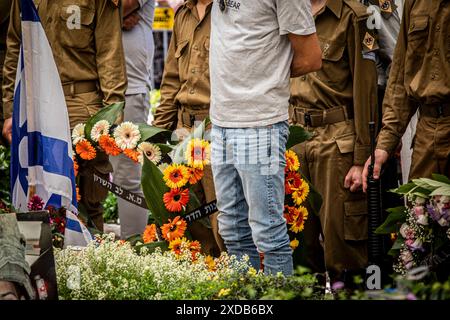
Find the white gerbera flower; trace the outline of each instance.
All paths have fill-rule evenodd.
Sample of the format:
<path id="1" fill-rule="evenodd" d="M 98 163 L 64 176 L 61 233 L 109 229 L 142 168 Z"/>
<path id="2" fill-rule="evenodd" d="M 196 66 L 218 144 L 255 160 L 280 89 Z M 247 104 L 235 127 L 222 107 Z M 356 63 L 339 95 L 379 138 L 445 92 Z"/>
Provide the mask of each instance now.
<path id="1" fill-rule="evenodd" d="M 96 142 L 98 142 L 98 141 L 102 135 L 107 135 L 109 134 L 110 124 L 107 120 L 100 120 L 92 127 L 91 134 L 91 139 Z"/>
<path id="2" fill-rule="evenodd" d="M 143 142 L 138 145 L 139 156 L 138 158 L 142 165 L 144 161 L 143 155 L 147 156 L 146 157 L 156 165 L 161 161 L 161 152 L 160 148 L 156 145 L 148 142 Z"/>
<path id="3" fill-rule="evenodd" d="M 81 124 L 81 123 L 75 126 L 72 132 L 72 139 L 73 145 L 76 145 L 81 142 L 86 140 L 84 132 L 85 132 L 85 124 Z"/>
<path id="4" fill-rule="evenodd" d="M 128 149 L 132 149 L 136 148 L 137 144 L 141 138 L 141 135 L 138 126 L 130 122 L 124 122 L 115 129 L 114 134 L 115 141 L 118 147 L 123 150 Z"/>

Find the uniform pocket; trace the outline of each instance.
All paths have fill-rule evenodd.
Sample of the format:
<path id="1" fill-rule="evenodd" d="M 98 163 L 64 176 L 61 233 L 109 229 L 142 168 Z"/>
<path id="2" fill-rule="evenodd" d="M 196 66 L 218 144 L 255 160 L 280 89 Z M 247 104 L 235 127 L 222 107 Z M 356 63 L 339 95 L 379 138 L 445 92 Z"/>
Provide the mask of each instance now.
<path id="1" fill-rule="evenodd" d="M 427 16 L 420 16 L 418 17 L 412 17 L 411 19 L 411 23 L 408 30 L 408 43 L 413 42 L 419 40 L 423 40 L 427 38 L 428 32 L 429 17 Z"/>
<path id="2" fill-rule="evenodd" d="M 367 207 L 367 203 L 365 199 L 360 199 L 362 200 L 348 201 L 344 202 L 344 208 L 345 212 L 344 221 L 344 239 L 352 241 L 360 241 L 368 239 L 368 222 Z"/>
<path id="3" fill-rule="evenodd" d="M 346 43 L 341 42 L 334 40 L 320 39 L 320 44 L 322 51 L 322 66 L 321 70 L 317 71 L 317 77 L 326 83 L 331 84 L 340 84 L 344 83 L 348 76 L 348 62 L 343 61 L 345 57 L 344 52 L 345 54 Z"/>
<path id="4" fill-rule="evenodd" d="M 343 154 L 351 153 L 354 151 L 355 139 L 355 135 L 354 133 L 351 133 L 336 137 L 335 140 L 340 153 Z"/>
<path id="5" fill-rule="evenodd" d="M 184 40 L 177 43 L 177 45 L 175 54 L 175 58 L 179 59 L 184 53 L 185 52 L 189 42 L 187 41 L 189 40 Z"/>
<path id="6" fill-rule="evenodd" d="M 60 32 L 60 39 L 62 46 L 81 49 L 87 48 L 93 42 L 94 36 L 94 23 L 95 12 L 93 9 L 82 7 L 76 7 L 80 10 L 79 12 L 71 6 L 62 6 L 60 14 L 61 25 Z"/>

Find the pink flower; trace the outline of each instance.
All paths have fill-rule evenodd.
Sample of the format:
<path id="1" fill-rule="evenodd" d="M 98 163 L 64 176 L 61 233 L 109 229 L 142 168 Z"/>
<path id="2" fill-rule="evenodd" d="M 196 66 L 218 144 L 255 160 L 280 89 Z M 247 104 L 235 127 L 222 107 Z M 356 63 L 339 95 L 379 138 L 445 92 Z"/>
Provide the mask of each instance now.
<path id="1" fill-rule="evenodd" d="M 407 239 L 411 239 L 415 237 L 414 230 L 407 224 L 405 223 L 401 226 L 400 230 L 400 234 L 401 234 L 403 238 Z"/>
<path id="2" fill-rule="evenodd" d="M 404 265 L 406 269 L 410 269 L 412 268 L 414 264 L 412 252 L 409 250 L 403 250 L 400 255 L 400 259 Z"/>
<path id="3" fill-rule="evenodd" d="M 428 225 L 428 215 L 424 214 L 417 217 L 417 223 L 421 225 L 425 225 L 424 226 Z"/>
<path id="4" fill-rule="evenodd" d="M 30 211 L 40 211 L 42 210 L 44 206 L 44 202 L 43 201 L 38 195 L 33 195 L 29 202 L 27 206 Z"/>
<path id="5" fill-rule="evenodd" d="M 414 208 L 414 212 L 416 216 L 417 217 L 418 217 L 424 214 L 424 207 L 420 206 L 415 206 Z"/>

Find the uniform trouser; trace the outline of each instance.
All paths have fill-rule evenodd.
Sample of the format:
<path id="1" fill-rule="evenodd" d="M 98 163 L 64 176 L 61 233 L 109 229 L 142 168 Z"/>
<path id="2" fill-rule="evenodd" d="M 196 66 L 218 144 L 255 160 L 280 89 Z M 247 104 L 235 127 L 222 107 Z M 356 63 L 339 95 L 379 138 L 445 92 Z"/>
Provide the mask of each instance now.
<path id="1" fill-rule="evenodd" d="M 80 161 L 79 166 L 79 178 L 78 183 L 81 199 L 80 203 L 88 215 L 94 227 L 100 231 L 103 231 L 103 208 L 102 203 L 107 197 L 107 190 L 102 187 L 98 184 L 94 182 L 93 174 L 96 174 L 104 179 L 109 180 L 109 175 L 112 171 L 112 167 L 106 154 L 97 151 L 97 156 L 94 160 L 88 161 Z M 86 123 L 88 119 L 101 109 L 102 105 L 102 97 L 100 93 L 96 92 L 89 92 L 65 97 L 68 109 L 71 129 L 78 123 Z"/>
<path id="2" fill-rule="evenodd" d="M 114 182 L 124 188 L 134 193 L 144 196 L 141 186 L 141 175 L 142 169 L 141 165 L 134 162 L 130 159 L 123 155 L 119 155 L 110 159 L 114 169 L 113 178 Z M 148 210 L 135 205 L 121 198 L 117 198 L 121 230 L 121 238 L 126 239 L 134 235 L 143 233 L 148 221 Z M 130 121 L 136 123 L 146 123 L 150 108 L 150 103 L 148 94 L 142 94 L 126 95 L 126 106 L 124 110 L 124 121 Z"/>
<path id="3" fill-rule="evenodd" d="M 410 179 L 428 177 L 430 178 L 433 173 L 443 174 L 450 178 L 450 116 L 437 118 L 425 116 L 420 116 L 417 126 L 416 133 L 413 143 L 413 148 L 412 161 L 410 173 Z"/>
<path id="4" fill-rule="evenodd" d="M 355 136 L 353 121 L 350 120 L 311 129 L 314 135 L 312 139 L 296 146 L 292 149 L 299 155 L 301 171 L 323 197 L 323 203 L 319 215 L 310 214 L 305 224 L 304 235 L 304 249 L 307 253 L 306 264 L 314 272 L 322 273 L 326 269 L 329 273 L 332 281 L 342 279 L 346 272 L 359 271 L 367 265 L 367 235 L 368 231 L 367 210 L 367 203 L 363 191 L 353 193 L 344 188 L 344 179 L 353 164 L 353 153 Z M 323 238 L 322 244 L 320 240 L 321 234 Z"/>

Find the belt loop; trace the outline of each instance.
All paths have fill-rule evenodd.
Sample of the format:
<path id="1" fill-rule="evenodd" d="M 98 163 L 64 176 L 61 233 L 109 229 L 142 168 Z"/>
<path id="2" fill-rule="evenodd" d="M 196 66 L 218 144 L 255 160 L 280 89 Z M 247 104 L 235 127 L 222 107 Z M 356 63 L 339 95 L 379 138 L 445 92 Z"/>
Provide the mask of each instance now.
<path id="1" fill-rule="evenodd" d="M 342 106 L 342 108 L 344 115 L 345 121 L 348 121 L 349 120 L 349 116 L 348 113 L 347 108 L 346 106 Z"/>
<path id="2" fill-rule="evenodd" d="M 70 93 L 71 97 L 74 97 L 75 95 L 75 82 L 71 82 L 70 85 Z"/>

